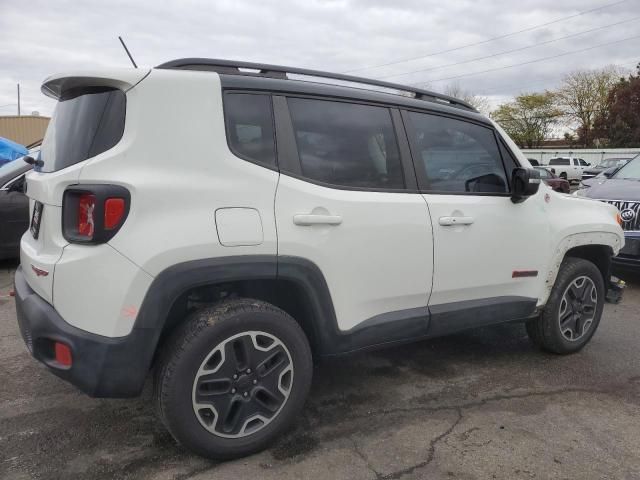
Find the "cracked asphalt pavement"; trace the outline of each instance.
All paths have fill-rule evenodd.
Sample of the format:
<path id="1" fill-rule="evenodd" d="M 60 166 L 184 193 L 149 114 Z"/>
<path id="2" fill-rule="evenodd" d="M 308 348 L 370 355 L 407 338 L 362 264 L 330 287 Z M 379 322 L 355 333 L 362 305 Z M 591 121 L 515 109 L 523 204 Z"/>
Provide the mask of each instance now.
<path id="1" fill-rule="evenodd" d="M 630 282 L 621 305 L 606 305 L 601 326 L 590 344 L 580 353 L 564 357 L 542 353 L 531 346 L 521 325 L 506 325 L 325 362 L 315 368 L 311 396 L 297 425 L 265 452 L 236 461 L 216 463 L 192 455 L 176 444 L 155 417 L 149 384 L 141 398 L 130 400 L 96 400 L 85 396 L 54 376 L 29 356 L 18 333 L 13 299 L 6 297 L 15 265 L 0 263 L 0 479 L 102 479 L 125 478 L 164 480 L 175 479 L 378 479 L 457 478 L 468 479 L 595 478 L 640 478 L 640 276 L 620 275 Z"/>

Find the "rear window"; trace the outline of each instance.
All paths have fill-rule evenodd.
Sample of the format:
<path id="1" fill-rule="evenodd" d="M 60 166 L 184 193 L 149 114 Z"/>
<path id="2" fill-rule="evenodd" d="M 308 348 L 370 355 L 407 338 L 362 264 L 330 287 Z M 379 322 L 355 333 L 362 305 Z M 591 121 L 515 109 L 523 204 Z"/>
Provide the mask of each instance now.
<path id="1" fill-rule="evenodd" d="M 570 165 L 570 159 L 566 158 L 558 158 L 556 159 L 551 159 L 549 163 L 549 165 L 558 166 L 566 166 Z"/>
<path id="2" fill-rule="evenodd" d="M 44 172 L 56 171 L 78 163 L 108 150 L 117 144 L 123 135 L 126 109 L 126 98 L 124 93 L 120 90 L 108 88 L 87 88 L 68 92 L 58 102 L 44 138 L 41 151 L 41 159 L 44 163 L 40 170 Z"/>

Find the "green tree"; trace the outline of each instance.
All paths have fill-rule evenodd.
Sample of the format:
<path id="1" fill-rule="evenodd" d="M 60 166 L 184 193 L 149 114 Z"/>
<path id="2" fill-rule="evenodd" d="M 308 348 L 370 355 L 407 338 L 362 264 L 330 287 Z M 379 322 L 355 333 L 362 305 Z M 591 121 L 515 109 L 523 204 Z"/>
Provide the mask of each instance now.
<path id="1" fill-rule="evenodd" d="M 609 92 L 619 77 L 618 71 L 611 67 L 599 70 L 587 70 L 573 72 L 565 76 L 560 87 L 554 94 L 557 106 L 565 116 L 565 118 L 577 125 L 576 131 L 581 143 L 586 147 L 592 146 L 593 142 L 592 132 L 595 119 L 606 109 Z"/>
<path id="2" fill-rule="evenodd" d="M 551 129 L 557 122 L 560 113 L 554 104 L 554 95 L 550 92 L 519 95 L 511 102 L 500 105 L 491 115 L 520 147 L 529 148 L 535 148 L 541 145 L 545 138 L 549 136 Z"/>
<path id="3" fill-rule="evenodd" d="M 594 137 L 604 139 L 608 146 L 616 148 L 640 147 L 640 64 L 638 64 L 636 76 L 630 74 L 628 78 L 621 78 L 611 89 L 607 98 L 606 108 L 597 117 L 594 123 Z"/>

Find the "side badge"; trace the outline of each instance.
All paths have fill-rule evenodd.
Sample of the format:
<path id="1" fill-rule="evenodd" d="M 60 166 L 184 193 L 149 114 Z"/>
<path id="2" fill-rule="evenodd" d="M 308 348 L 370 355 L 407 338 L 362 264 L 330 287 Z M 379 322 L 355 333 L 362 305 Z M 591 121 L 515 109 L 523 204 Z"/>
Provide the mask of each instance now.
<path id="1" fill-rule="evenodd" d="M 550 203 L 551 199 L 551 197 L 549 193 L 546 193 L 544 197 L 544 199 L 546 203 Z"/>

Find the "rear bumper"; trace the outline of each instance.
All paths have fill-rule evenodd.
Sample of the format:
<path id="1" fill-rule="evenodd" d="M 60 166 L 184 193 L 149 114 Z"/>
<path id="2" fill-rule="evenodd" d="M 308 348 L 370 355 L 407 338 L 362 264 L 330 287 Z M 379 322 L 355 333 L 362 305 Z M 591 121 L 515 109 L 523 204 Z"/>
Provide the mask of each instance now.
<path id="1" fill-rule="evenodd" d="M 111 338 L 93 334 L 72 326 L 63 319 L 52 306 L 33 291 L 27 282 L 20 265 L 15 274 L 15 298 L 18 324 L 24 341 L 33 357 L 43 363 L 57 376 L 71 383 L 90 396 L 97 397 L 121 398 L 138 396 L 142 390 L 149 370 L 158 336 L 154 329 L 133 329 L 130 335 L 125 337 Z M 65 366 L 57 363 L 53 353 L 55 341 L 64 343 L 70 347 L 72 355 L 72 366 Z"/>

